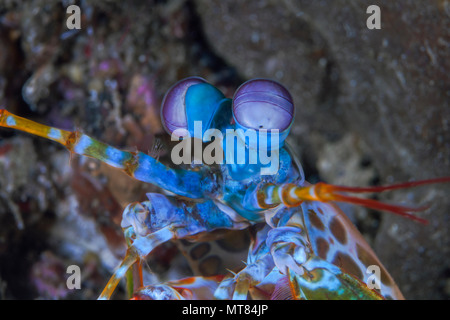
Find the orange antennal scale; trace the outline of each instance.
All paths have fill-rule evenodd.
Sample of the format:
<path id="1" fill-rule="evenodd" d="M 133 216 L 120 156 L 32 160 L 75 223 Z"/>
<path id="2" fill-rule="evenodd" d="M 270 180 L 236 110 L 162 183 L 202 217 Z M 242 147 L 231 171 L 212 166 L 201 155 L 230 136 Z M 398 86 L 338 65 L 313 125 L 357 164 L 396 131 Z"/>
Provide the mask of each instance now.
<path id="1" fill-rule="evenodd" d="M 419 212 L 427 209 L 430 206 L 411 207 L 400 205 L 387 204 L 373 199 L 360 198 L 348 195 L 345 193 L 380 193 L 385 191 L 410 188 L 424 185 L 440 183 L 450 182 L 450 177 L 439 178 L 401 183 L 383 186 L 363 187 L 352 187 L 332 185 L 321 182 L 313 185 L 304 186 L 300 186 L 290 183 L 279 186 L 268 184 L 263 185 L 258 191 L 258 203 L 263 208 L 267 208 L 275 206 L 281 203 L 289 207 L 299 206 L 304 201 L 314 201 L 327 202 L 331 201 L 344 202 L 382 211 L 387 211 L 424 224 L 428 223 L 426 220 L 415 216 L 409 212 Z"/>

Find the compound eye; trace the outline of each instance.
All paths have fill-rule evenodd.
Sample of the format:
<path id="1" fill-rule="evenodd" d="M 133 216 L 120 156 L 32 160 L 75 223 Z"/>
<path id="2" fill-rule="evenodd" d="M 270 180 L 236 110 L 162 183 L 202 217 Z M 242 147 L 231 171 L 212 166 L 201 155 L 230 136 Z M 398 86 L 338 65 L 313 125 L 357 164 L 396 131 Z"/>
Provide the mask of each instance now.
<path id="1" fill-rule="evenodd" d="M 171 87 L 166 93 L 161 106 L 161 117 L 162 123 L 168 133 L 170 134 L 177 129 L 188 129 L 188 125 L 186 113 L 186 109 L 185 98 L 187 90 L 193 85 L 201 83 L 206 83 L 205 79 L 198 77 L 190 77 L 185 79 L 181 80 Z"/>
<path id="2" fill-rule="evenodd" d="M 271 130 L 272 129 L 277 129 L 281 132 L 288 130 L 293 120 L 294 114 L 294 106 L 292 97 L 287 89 L 276 81 L 265 79 L 254 79 L 246 82 L 239 87 L 234 96 L 233 101 L 233 115 L 236 122 L 241 126 L 245 128 L 258 130 L 263 129 Z"/>

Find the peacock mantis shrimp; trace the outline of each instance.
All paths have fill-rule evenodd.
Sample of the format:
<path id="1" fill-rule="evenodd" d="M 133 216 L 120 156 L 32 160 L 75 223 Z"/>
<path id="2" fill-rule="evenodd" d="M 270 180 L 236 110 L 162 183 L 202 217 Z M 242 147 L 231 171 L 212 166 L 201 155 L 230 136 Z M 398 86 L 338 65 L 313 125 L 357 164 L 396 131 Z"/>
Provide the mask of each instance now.
<path id="1" fill-rule="evenodd" d="M 134 264 L 139 271 L 139 287 L 134 290 L 134 299 L 403 299 L 403 295 L 386 269 L 356 228 L 334 202 L 343 202 L 394 213 L 422 223 L 426 221 L 412 214 L 425 209 L 384 203 L 374 200 L 352 196 L 347 193 L 374 193 L 450 181 L 450 177 L 365 188 L 337 186 L 324 183 L 311 184 L 306 181 L 300 163 L 285 141 L 293 122 L 295 110 L 292 96 L 280 83 L 265 79 L 253 79 L 241 85 L 231 99 L 200 77 L 191 77 L 180 81 L 168 90 L 161 106 L 161 118 L 165 128 L 175 141 L 179 141 L 178 152 L 172 153 L 173 166 L 169 166 L 142 152 L 123 151 L 96 140 L 78 131 L 67 131 L 42 125 L 0 109 L 0 126 L 19 130 L 55 141 L 63 145 L 72 153 L 98 159 L 140 181 L 156 185 L 167 193 L 147 193 L 148 201 L 129 204 L 124 210 L 121 224 L 128 247 L 125 257 L 98 298 L 109 299 L 120 281 Z M 141 262 L 158 246 L 168 241 L 183 239 L 195 242 L 220 238 L 226 231 L 252 229 L 252 235 L 246 262 L 240 270 L 231 275 L 196 276 L 147 286 L 143 284 Z M 191 160 L 191 140 L 195 147 L 204 142 L 208 151 L 203 163 L 194 149 L 194 163 L 189 167 L 178 166 L 186 160 Z M 373 274 L 367 271 L 375 267 L 380 272 Z"/>

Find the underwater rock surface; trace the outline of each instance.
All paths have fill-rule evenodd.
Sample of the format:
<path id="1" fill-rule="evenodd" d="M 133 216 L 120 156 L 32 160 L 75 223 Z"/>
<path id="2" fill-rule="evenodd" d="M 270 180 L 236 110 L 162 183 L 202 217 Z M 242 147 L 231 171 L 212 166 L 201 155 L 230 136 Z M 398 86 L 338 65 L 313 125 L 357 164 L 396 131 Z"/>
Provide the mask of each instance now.
<path id="1" fill-rule="evenodd" d="M 349 2 L 345 1 L 229 1 L 185 0 L 118 3 L 111 1 L 85 1 L 80 6 L 82 14 L 81 31 L 66 29 L 66 2 L 32 0 L 28 1 L 6 1 L 0 16 L 0 105 L 15 113 L 39 122 L 69 130 L 77 129 L 111 145 L 130 150 L 155 151 L 162 159 L 168 152 L 157 147 L 166 140 L 159 118 L 159 107 L 164 94 L 177 80 L 194 75 L 204 77 L 230 97 L 243 81 L 256 77 L 272 78 L 282 83 L 290 90 L 296 105 L 296 118 L 288 140 L 300 157 L 309 180 L 356 186 L 391 183 L 450 175 L 450 148 L 449 9 L 447 2 L 381 1 L 381 30 L 369 30 L 366 26 L 368 1 Z M 48 141 L 3 129 L 0 135 L 0 292 L 0 298 L 95 299 L 123 254 L 125 247 L 120 227 L 122 209 L 128 202 L 145 200 L 145 192 L 157 192 L 156 188 L 134 181 L 123 174 L 94 161 L 70 156 L 64 149 Z M 435 185 L 381 195 L 380 199 L 396 203 L 429 204 L 430 208 L 420 215 L 431 221 L 427 227 L 392 215 L 351 207 L 345 208 L 397 282 L 407 299 L 450 299 L 450 186 Z M 186 266 L 180 263 L 178 269 L 170 269 L 171 261 L 179 261 L 175 247 L 168 245 L 160 249 L 148 262 L 155 272 L 167 278 L 184 274 Z M 86 271 L 82 294 L 60 288 L 62 269 L 69 264 L 77 264 Z M 123 289 L 116 297 L 123 298 Z"/>

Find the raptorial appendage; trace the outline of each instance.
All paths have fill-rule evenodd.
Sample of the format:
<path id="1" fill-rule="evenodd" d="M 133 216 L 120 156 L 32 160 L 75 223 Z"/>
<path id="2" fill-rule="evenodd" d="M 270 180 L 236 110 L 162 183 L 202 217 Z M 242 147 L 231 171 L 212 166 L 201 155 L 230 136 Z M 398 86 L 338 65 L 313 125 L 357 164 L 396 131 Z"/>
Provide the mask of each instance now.
<path id="1" fill-rule="evenodd" d="M 133 203 L 127 206 L 124 211 L 121 226 L 124 232 L 129 247 L 124 260 L 106 286 L 99 299 L 109 299 L 120 280 L 128 269 L 136 262 L 142 260 L 158 246 L 167 241 L 190 238 L 200 238 L 202 235 L 212 237 L 209 233 L 219 229 L 239 230 L 248 227 L 249 223 L 242 221 L 234 221 L 234 216 L 230 216 L 211 200 L 200 202 L 189 202 L 180 200 L 176 198 L 155 193 L 147 193 L 148 200 L 140 203 Z"/>
<path id="2" fill-rule="evenodd" d="M 72 153 L 97 159 L 124 172 L 137 180 L 156 185 L 164 189 L 189 198 L 200 198 L 204 197 L 204 193 L 214 189 L 213 180 L 205 181 L 203 172 L 199 172 L 180 169 L 170 169 L 150 156 L 142 152 L 132 152 L 121 150 L 94 139 L 78 131 L 68 131 L 47 126 L 12 114 L 4 109 L 0 109 L 0 126 L 14 129 L 22 131 L 58 142 L 64 146 Z"/>

